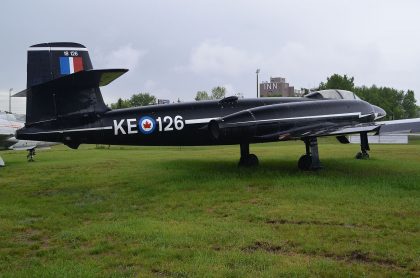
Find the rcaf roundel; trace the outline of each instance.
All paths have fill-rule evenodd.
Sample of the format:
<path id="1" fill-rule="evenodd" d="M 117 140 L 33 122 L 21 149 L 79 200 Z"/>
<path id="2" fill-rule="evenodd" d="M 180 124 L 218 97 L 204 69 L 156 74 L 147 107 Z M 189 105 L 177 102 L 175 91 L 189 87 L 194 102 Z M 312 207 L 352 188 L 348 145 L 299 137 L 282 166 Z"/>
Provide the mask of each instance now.
<path id="1" fill-rule="evenodd" d="M 145 116 L 140 118 L 138 123 L 140 132 L 144 134 L 149 134 L 153 132 L 155 130 L 156 126 L 156 121 L 152 118 L 148 116 Z"/>

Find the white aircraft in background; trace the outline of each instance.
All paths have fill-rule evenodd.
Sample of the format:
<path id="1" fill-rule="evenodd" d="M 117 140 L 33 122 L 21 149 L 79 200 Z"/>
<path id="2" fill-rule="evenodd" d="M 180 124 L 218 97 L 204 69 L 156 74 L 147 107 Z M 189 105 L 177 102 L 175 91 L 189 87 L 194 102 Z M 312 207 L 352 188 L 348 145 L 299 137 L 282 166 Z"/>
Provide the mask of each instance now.
<path id="1" fill-rule="evenodd" d="M 24 115 L 13 114 L 4 112 L 0 112 L 0 150 L 26 150 L 29 152 L 27 156 L 28 161 L 32 161 L 35 154 L 35 148 L 48 148 L 53 145 L 57 145 L 57 143 L 53 142 L 34 141 L 26 140 L 19 140 L 15 138 L 16 130 L 23 127 L 25 118 Z M 4 160 L 0 157 L 0 166 L 5 166 Z"/>

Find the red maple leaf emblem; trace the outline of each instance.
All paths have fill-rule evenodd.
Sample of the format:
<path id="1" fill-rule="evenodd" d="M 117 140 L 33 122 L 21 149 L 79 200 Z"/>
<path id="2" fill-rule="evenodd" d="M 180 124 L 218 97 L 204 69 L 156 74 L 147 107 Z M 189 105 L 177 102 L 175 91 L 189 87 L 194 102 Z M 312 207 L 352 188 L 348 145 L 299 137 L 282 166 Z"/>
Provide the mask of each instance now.
<path id="1" fill-rule="evenodd" d="M 151 127 L 151 122 L 147 121 L 146 120 L 143 124 L 143 128 L 146 129 L 150 129 Z"/>

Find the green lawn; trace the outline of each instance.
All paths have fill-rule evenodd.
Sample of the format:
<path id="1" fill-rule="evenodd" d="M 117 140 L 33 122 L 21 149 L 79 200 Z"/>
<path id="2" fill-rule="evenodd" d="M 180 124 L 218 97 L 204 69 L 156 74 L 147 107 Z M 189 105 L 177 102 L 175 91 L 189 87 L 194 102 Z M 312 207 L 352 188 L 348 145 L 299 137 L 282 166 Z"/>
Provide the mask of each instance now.
<path id="1" fill-rule="evenodd" d="M 83 146 L 79 151 L 60 146 L 48 151 L 39 151 L 35 163 L 27 163 L 25 152 L 1 152 L 7 167 L 0 169 L 0 276 L 13 277 L 84 277 L 123 276 L 180 277 L 227 276 L 232 277 L 325 276 L 329 277 L 392 276 L 420 276 L 420 144 L 400 145 L 372 145 L 371 159 L 362 161 L 353 159 L 359 147 L 355 145 L 341 145 L 331 140 L 320 140 L 320 154 L 324 169 L 317 172 L 302 172 L 297 169 L 297 160 L 304 151 L 304 145 L 300 142 L 252 145 L 250 150 L 260 158 L 260 167 L 253 169 L 238 169 L 239 146 L 207 147 L 112 147 L 108 149 L 98 149 L 93 146 Z"/>

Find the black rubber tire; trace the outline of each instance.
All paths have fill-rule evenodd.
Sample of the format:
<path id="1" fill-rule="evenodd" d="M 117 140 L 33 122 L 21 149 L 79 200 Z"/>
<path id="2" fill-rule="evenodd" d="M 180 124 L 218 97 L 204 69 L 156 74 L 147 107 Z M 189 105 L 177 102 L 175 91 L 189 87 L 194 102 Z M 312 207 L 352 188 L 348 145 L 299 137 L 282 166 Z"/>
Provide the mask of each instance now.
<path id="1" fill-rule="evenodd" d="M 369 159 L 369 155 L 368 153 L 364 154 L 363 152 L 358 152 L 355 157 L 357 159 Z"/>
<path id="2" fill-rule="evenodd" d="M 253 167 L 258 166 L 259 162 L 258 157 L 254 154 L 249 154 L 249 155 L 245 157 L 241 157 L 238 166 L 241 167 Z"/>
<path id="3" fill-rule="evenodd" d="M 312 157 L 309 155 L 306 154 L 301 156 L 298 162 L 298 168 L 301 170 L 307 171 L 311 169 L 312 163 Z"/>

